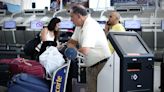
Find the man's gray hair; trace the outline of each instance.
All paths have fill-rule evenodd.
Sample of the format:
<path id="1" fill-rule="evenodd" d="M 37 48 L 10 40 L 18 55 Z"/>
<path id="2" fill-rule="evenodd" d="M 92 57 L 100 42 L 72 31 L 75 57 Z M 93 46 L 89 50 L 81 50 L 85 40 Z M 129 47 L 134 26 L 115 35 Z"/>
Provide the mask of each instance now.
<path id="1" fill-rule="evenodd" d="M 88 14 L 87 10 L 84 6 L 80 5 L 75 5 L 73 7 L 72 5 L 70 12 L 72 13 L 79 14 L 83 16 L 89 15 Z"/>

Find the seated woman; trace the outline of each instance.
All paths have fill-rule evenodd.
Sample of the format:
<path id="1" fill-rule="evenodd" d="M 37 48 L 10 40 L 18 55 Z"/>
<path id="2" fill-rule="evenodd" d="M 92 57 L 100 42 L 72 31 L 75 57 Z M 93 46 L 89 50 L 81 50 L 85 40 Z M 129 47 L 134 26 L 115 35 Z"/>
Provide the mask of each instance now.
<path id="1" fill-rule="evenodd" d="M 57 41 L 59 30 L 59 23 L 62 21 L 60 19 L 55 17 L 56 18 L 52 18 L 49 23 L 48 26 L 43 28 L 40 34 L 41 42 L 42 43 L 37 46 L 37 48 L 39 51 L 40 49 L 39 54 L 40 55 L 45 51 L 47 46 L 57 46 Z"/>

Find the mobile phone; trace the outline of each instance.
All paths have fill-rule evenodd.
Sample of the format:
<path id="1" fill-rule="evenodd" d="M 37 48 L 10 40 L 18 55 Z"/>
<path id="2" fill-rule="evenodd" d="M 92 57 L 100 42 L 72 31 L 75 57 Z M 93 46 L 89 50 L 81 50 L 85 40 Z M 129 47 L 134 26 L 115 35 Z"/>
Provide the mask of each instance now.
<path id="1" fill-rule="evenodd" d="M 111 25 L 109 21 L 107 21 L 107 25 Z"/>

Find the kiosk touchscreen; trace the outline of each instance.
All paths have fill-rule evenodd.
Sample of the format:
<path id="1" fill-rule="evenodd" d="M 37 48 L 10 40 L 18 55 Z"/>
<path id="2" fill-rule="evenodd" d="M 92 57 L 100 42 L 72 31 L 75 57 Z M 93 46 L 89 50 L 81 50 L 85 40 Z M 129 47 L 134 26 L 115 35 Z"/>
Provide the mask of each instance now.
<path id="1" fill-rule="evenodd" d="M 114 41 L 113 45 L 117 46 L 114 48 L 118 47 L 122 54 L 126 55 L 131 54 L 147 54 L 149 53 L 148 49 L 149 50 L 146 45 L 141 39 L 141 37 L 139 40 L 139 36 L 137 34 L 133 33 L 125 34 L 121 33 L 113 34 L 111 32 L 111 35 L 113 39 L 111 39 L 112 41 L 113 43 Z"/>
<path id="2" fill-rule="evenodd" d="M 98 92 L 153 92 L 153 66 L 154 64 L 153 59 L 153 55 L 151 51 L 139 35 L 135 32 L 110 32 L 108 36 L 108 38 L 110 41 L 115 50 L 115 51 L 107 62 L 106 64 L 99 74 L 98 79 Z M 103 85 L 103 80 L 105 84 L 104 87 L 99 85 Z M 103 90 L 104 88 L 105 90 L 105 91 Z"/>

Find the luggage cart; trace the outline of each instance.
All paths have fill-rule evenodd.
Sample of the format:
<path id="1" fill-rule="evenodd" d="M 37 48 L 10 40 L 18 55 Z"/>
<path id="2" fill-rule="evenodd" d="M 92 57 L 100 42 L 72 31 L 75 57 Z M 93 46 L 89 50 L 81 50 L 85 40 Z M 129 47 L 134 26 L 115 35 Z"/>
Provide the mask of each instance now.
<path id="1" fill-rule="evenodd" d="M 84 56 L 85 55 L 83 55 L 76 50 L 77 49 L 71 48 L 66 48 L 66 49 L 64 53 L 64 54 L 67 58 L 65 59 L 67 59 L 67 63 L 63 65 L 63 66 L 59 68 L 54 72 L 51 85 L 51 89 L 50 92 L 66 92 L 66 88 L 68 75 L 70 66 L 71 60 L 73 60 L 77 58 L 78 60 L 78 82 L 82 81 L 79 79 L 81 79 L 80 76 L 81 72 L 80 69 L 82 65 L 85 65 L 81 62 L 85 59 Z"/>

